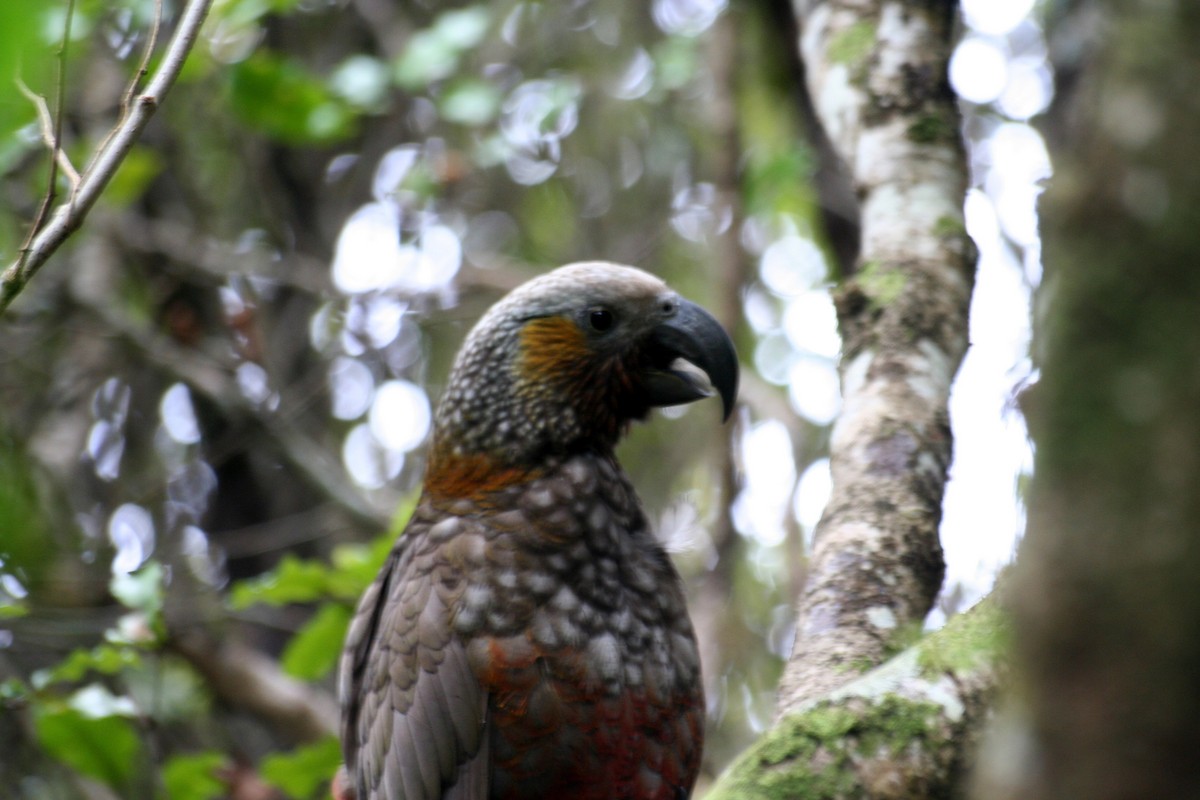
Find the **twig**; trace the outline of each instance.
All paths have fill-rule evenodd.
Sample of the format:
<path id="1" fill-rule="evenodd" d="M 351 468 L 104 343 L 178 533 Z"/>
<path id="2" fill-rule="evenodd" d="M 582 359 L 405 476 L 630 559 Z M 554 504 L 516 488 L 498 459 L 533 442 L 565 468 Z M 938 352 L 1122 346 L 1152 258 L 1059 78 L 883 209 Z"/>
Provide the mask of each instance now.
<path id="1" fill-rule="evenodd" d="M 155 11 L 154 20 L 140 63 L 130 83 L 122 102 L 123 113 L 128 113 L 138 88 L 149 71 L 149 64 L 156 46 L 161 25 L 163 8 L 162 0 L 155 0 Z"/>
<path id="2" fill-rule="evenodd" d="M 73 191 L 79 181 L 79 174 L 58 140 L 54 121 L 44 97 L 34 92 L 18 77 L 15 81 L 19 91 L 34 105 L 37 115 L 43 143 L 50 149 L 61 170 L 66 174 Z M 51 186 L 43 200 L 39 216 L 44 218 L 45 212 L 53 202 L 53 198 L 56 194 L 55 182 L 51 182 Z M 26 241 L 26 247 L 37 232 L 38 221 L 36 217 Z"/>
<path id="3" fill-rule="evenodd" d="M 75 0 L 68 0 L 62 42 L 58 56 L 58 73 L 56 79 L 56 89 L 53 142 L 53 151 L 56 157 L 51 167 L 48 191 L 49 196 L 54 195 L 56 178 L 54 165 L 57 161 L 57 154 L 62 153 L 62 135 L 65 113 L 66 77 L 69 44 L 75 5 Z M 76 173 L 72 187 L 72 192 L 76 191 L 78 187 L 79 177 Z"/>
<path id="4" fill-rule="evenodd" d="M 190 0 L 186 5 L 159 67 L 145 89 L 125 111 L 108 139 L 96 153 L 68 198 L 57 207 L 51 219 L 22 250 L 17 260 L 8 267 L 0 278 L 0 315 L 4 312 L 37 271 L 74 231 L 80 227 L 85 217 L 109 182 L 173 84 L 198 36 L 212 0 Z"/>
<path id="5" fill-rule="evenodd" d="M 43 127 L 43 138 L 50 131 L 48 144 L 52 155 L 48 178 L 47 190 L 39 207 L 22 248 L 22 253 L 27 252 L 38 231 L 42 228 L 49 210 L 57 196 L 58 166 L 61 149 L 67 55 L 74 9 L 74 0 L 69 0 L 65 18 L 62 42 L 58 52 L 58 73 L 56 81 L 56 117 L 51 125 L 49 111 L 36 95 L 32 96 L 33 101 Z M 76 192 L 78 185 L 78 175 L 75 175 L 71 193 Z M 27 96 L 33 95 L 22 87 Z M 5 306 L 0 305 L 0 311 Z"/>

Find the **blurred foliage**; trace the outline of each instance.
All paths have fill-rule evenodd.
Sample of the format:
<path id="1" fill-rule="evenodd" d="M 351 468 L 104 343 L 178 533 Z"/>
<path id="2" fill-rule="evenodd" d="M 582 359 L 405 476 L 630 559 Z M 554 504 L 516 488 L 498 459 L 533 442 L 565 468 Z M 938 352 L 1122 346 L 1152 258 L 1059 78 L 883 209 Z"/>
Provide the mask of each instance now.
<path id="1" fill-rule="evenodd" d="M 329 143 L 345 138 L 353 131 L 353 110 L 323 82 L 311 75 L 299 63 L 268 53 L 257 53 L 233 67 L 230 82 L 230 100 L 233 111 L 247 125 L 281 142 L 296 145 Z M 262 103 L 263 97 L 271 97 L 271 103 Z"/>
<path id="2" fill-rule="evenodd" d="M 334 739 L 296 741 L 293 730 L 233 705 L 174 643 L 193 629 L 249 643 L 326 700 L 352 606 L 381 565 L 414 504 L 429 413 L 467 326 L 505 290 L 547 268 L 573 260 L 603 258 L 642 265 L 709 307 L 729 305 L 748 372 L 759 340 L 773 338 L 783 359 L 798 357 L 782 332 L 790 296 L 759 276 L 758 261 L 777 239 L 814 230 L 815 203 L 782 41 L 757 4 L 599 1 L 558 4 L 511 1 L 472 5 L 275 0 L 218 0 L 183 74 L 80 233 L 33 281 L 0 325 L 0 686 L 0 782 L 20 798 L 81 798 L 80 775 L 106 785 L 120 797 L 194 799 L 234 795 L 248 784 L 267 797 L 321 797 L 339 757 Z M 706 772 L 713 774 L 769 719 L 803 544 L 787 488 L 765 532 L 741 513 L 726 527 L 715 410 L 702 403 L 636 428 L 620 453 L 696 597 L 709 592 L 700 634 L 713 637 Z M 157 5 L 151 0 L 77 0 L 65 62 L 63 142 L 77 169 L 110 131 L 147 45 Z M 0 83 L 0 257 L 10 262 L 45 193 L 49 171 L 32 104 L 4 77 Z M 66 0 L 0 2 L 0 76 L 16 74 L 53 109 Z M 798 416 L 787 404 L 786 365 L 772 371 L 756 402 L 787 416 L 796 477 L 822 454 L 827 430 Z M 743 434 L 765 414 L 756 406 L 733 429 L 739 456 Z M 802 268 L 812 283 L 789 291 L 824 291 L 825 268 Z M 715 166 L 737 141 L 735 184 Z M 733 109 L 732 130 L 714 114 L 717 104 Z M 160 32 L 156 56 L 173 26 L 169 17 Z"/>
<path id="3" fill-rule="evenodd" d="M 227 766 L 227 757 L 219 753 L 209 752 L 192 755 L 178 755 L 171 758 L 163 767 L 163 783 L 167 797 L 171 800 L 215 800 L 225 794 L 225 784 L 217 774 Z"/>
<path id="4" fill-rule="evenodd" d="M 6 77 L 20 75 L 25 82 L 37 85 L 45 85 L 51 72 L 52 54 L 46 47 L 28 46 L 40 36 L 43 4 L 38 0 L 8 0 L 0 5 L 0 74 Z M 19 155 L 34 147 L 28 136 L 17 135 L 20 129 L 35 122 L 36 116 L 34 106 L 20 93 L 7 89 L 0 93 L 0 168 L 7 168 Z"/>
<path id="5" fill-rule="evenodd" d="M 0 544 L 0 576 L 6 576 L 0 583 L 0 619 L 21 614 L 25 609 L 23 601 L 30 585 L 36 585 L 40 580 L 42 572 L 51 557 L 51 543 L 47 533 L 47 523 L 34 479 L 37 474 L 37 467 L 16 445 L 16 440 L 0 431 L 0 531 L 7 532 Z"/>
<path id="6" fill-rule="evenodd" d="M 330 777 L 341 763 L 340 744 L 336 737 L 330 736 L 320 742 L 297 749 L 289 753 L 272 755 L 264 759 L 261 766 L 262 775 L 267 783 L 282 790 L 287 797 L 300 799 L 321 797 L 323 788 L 327 787 Z"/>
<path id="7" fill-rule="evenodd" d="M 125 796 L 132 796 L 140 768 L 145 767 L 146 751 L 140 728 L 143 711 L 127 685 L 119 692 L 110 688 L 109 681 L 114 678 L 119 686 L 122 678 L 135 673 L 143 664 L 143 655 L 157 648 L 162 627 L 163 571 L 161 564 L 149 562 L 135 574 L 115 575 L 109 589 L 127 612 L 104 634 L 105 643 L 93 647 L 75 649 L 51 666 L 33 673 L 27 683 L 18 678 L 9 680 L 0 696 L 7 707 L 24 709 L 30 719 L 33 738 L 47 756 L 81 774 L 93 778 Z"/>
<path id="8" fill-rule="evenodd" d="M 82 774 L 100 781 L 122 794 L 131 794 L 133 773 L 141 758 L 141 742 L 129 719 L 132 709 L 103 694 L 101 687 L 90 687 L 95 691 L 82 690 L 65 702 L 40 702 L 34 705 L 34 724 L 37 740 L 47 753 Z"/>
<path id="9" fill-rule="evenodd" d="M 443 12 L 428 28 L 413 33 L 408 40 L 402 53 L 394 60 L 393 73 L 397 86 L 412 91 L 428 88 L 434 82 L 454 76 L 459 70 L 461 60 L 466 53 L 479 44 L 486 33 L 490 23 L 488 11 L 483 5 Z"/>
<path id="10" fill-rule="evenodd" d="M 297 631 L 284 648 L 280 658 L 281 667 L 288 674 L 301 680 L 316 681 L 330 674 L 336 665 L 349 623 L 358 599 L 380 570 L 395 542 L 397 533 L 390 529 L 369 545 L 342 545 L 334 548 L 329 561 L 300 559 L 286 553 L 277 566 L 258 577 L 236 583 L 229 596 L 230 606 L 237 611 L 257 603 L 277 606 L 294 603 L 319 603 L 311 618 Z M 414 505 L 411 501 L 395 519 L 406 521 Z"/>

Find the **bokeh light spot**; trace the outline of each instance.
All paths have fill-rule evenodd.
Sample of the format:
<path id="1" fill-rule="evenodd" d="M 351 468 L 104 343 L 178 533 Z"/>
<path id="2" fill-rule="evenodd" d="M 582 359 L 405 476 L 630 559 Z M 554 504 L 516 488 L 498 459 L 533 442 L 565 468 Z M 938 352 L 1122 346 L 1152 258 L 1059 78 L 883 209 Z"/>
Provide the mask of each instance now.
<path id="1" fill-rule="evenodd" d="M 160 415 L 163 427 L 171 438 L 181 444 L 194 444 L 200 441 L 201 433 L 188 387 L 181 383 L 176 383 L 167 389 L 160 402 Z"/>
<path id="2" fill-rule="evenodd" d="M 1004 90 L 1007 82 L 1007 55 L 1003 48 L 993 40 L 977 36 L 968 36 L 957 46 L 950 60 L 949 71 L 950 81 L 959 96 L 975 104 L 985 104 L 996 100 Z"/>
<path id="3" fill-rule="evenodd" d="M 424 390 L 409 381 L 393 380 L 382 384 L 376 392 L 368 416 L 370 431 L 379 443 L 388 449 L 403 452 L 411 451 L 423 441 L 429 430 L 432 419 L 430 405 Z"/>
<path id="4" fill-rule="evenodd" d="M 155 528 L 150 512 L 141 506 L 127 502 L 115 509 L 109 520 L 107 531 L 110 540 L 116 551 L 111 567 L 114 574 L 130 573 L 141 566 L 154 550 L 155 542 Z"/>

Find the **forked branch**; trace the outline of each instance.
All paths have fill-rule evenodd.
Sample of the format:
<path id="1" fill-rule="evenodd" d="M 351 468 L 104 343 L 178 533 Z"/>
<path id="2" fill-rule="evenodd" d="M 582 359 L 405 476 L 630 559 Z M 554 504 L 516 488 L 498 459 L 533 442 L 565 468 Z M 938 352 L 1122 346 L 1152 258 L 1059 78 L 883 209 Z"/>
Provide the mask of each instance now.
<path id="1" fill-rule="evenodd" d="M 0 276 L 0 315 L 4 312 L 37 271 L 82 223 L 172 86 L 195 42 L 213 0 L 188 0 L 159 66 L 143 91 L 134 93 L 130 102 L 125 103 L 122 116 L 81 175 L 64 201 L 58 205 L 44 226 L 35 221 L 35 233 L 16 259 Z"/>

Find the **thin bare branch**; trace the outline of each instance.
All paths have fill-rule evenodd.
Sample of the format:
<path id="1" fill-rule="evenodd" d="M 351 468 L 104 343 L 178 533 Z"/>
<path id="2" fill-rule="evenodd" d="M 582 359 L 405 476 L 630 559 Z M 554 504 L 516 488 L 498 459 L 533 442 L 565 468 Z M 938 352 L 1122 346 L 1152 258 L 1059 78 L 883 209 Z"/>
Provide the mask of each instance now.
<path id="1" fill-rule="evenodd" d="M 55 124 L 45 98 L 32 91 L 21 79 L 17 77 L 16 82 L 18 89 L 34 106 L 38 117 L 39 129 L 43 142 L 51 152 L 58 164 L 58 168 L 64 172 L 73 190 L 79 183 L 79 174 L 56 138 Z M 48 191 L 43 200 L 42 207 L 47 210 L 52 203 L 55 192 Z M 35 230 L 31 225 L 30 238 L 35 234 Z"/>
<path id="2" fill-rule="evenodd" d="M 62 42 L 58 55 L 58 70 L 56 80 L 55 112 L 54 117 L 53 150 L 56 157 L 54 163 L 57 163 L 57 154 L 62 152 L 62 136 L 65 113 L 66 75 L 68 60 L 68 52 L 75 7 L 75 0 L 68 0 Z M 55 193 L 56 174 L 52 163 L 48 192 L 51 196 Z M 76 174 L 72 187 L 72 193 L 78 189 L 79 178 Z"/>
<path id="3" fill-rule="evenodd" d="M 111 135 L 96 153 L 68 198 L 56 208 L 49 222 L 41 228 L 15 261 L 0 276 L 0 314 L 6 309 L 38 270 L 74 231 L 78 229 L 157 109 L 178 76 L 198 36 L 213 0 L 188 0 L 157 70 L 145 89 L 125 111 Z"/>
<path id="4" fill-rule="evenodd" d="M 130 83 L 122 102 L 123 113 L 128 113 L 138 89 L 149 71 L 149 64 L 152 58 L 157 42 L 162 20 L 163 8 L 162 0 L 155 0 L 155 11 L 153 24 L 138 67 Z"/>
<path id="5" fill-rule="evenodd" d="M 44 104 L 35 99 L 34 104 L 38 108 L 39 118 L 44 127 L 43 137 L 49 129 L 51 159 L 46 192 L 31 225 L 26 239 L 21 248 L 23 254 L 27 252 L 36 235 L 44 224 L 48 213 L 57 196 L 59 156 L 61 148 L 65 85 L 65 77 L 72 22 L 74 14 L 74 0 L 68 0 L 62 40 L 58 53 L 58 73 L 56 83 L 56 116 L 51 122 L 48 109 L 43 113 Z M 76 174 L 72 189 L 72 194 L 78 188 L 78 177 Z"/>

